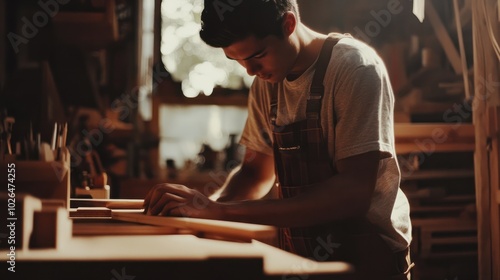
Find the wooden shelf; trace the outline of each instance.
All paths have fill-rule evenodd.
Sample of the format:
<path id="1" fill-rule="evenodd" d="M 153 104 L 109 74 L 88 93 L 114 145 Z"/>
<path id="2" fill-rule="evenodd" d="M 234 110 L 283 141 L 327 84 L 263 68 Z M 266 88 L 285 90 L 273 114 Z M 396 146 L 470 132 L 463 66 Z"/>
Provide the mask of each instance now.
<path id="1" fill-rule="evenodd" d="M 165 104 L 173 105 L 208 105 L 231 106 L 247 107 L 248 99 L 248 89 L 234 90 L 221 88 L 219 87 L 214 88 L 212 94 L 208 96 L 201 94 L 194 98 L 185 97 L 182 92 L 181 84 L 170 79 L 166 79 L 158 84 L 154 94 L 153 95 L 153 103 L 157 106 Z"/>
<path id="2" fill-rule="evenodd" d="M 396 150 L 397 154 L 403 154 L 424 153 L 430 155 L 436 152 L 449 152 L 474 151 L 475 147 L 475 133 L 473 124 L 464 123 L 460 124 L 438 123 L 395 123 L 395 132 Z"/>
<path id="3" fill-rule="evenodd" d="M 57 40 L 67 44 L 73 44 L 93 49 L 102 48 L 119 39 L 119 33 L 118 20 L 115 12 L 116 6 L 114 0 L 107 0 L 100 3 L 104 6 L 102 11 L 83 12 L 75 11 L 61 11 L 53 17 L 54 29 Z"/>
<path id="4" fill-rule="evenodd" d="M 247 95 L 243 92 L 237 92 L 225 94 L 217 94 L 209 96 L 200 95 L 194 98 L 188 98 L 183 96 L 172 94 L 165 94 L 158 97 L 159 104 L 176 105 L 210 105 L 227 106 L 231 106 L 246 107 L 248 102 Z"/>
<path id="5" fill-rule="evenodd" d="M 406 156 L 411 155 L 410 160 L 415 155 L 419 157 L 423 156 L 432 163 L 423 168 L 423 162 L 408 162 L 414 170 L 402 170 L 402 180 L 410 202 L 410 212 L 413 229 L 413 240 L 412 247 L 414 254 L 420 258 L 427 259 L 459 258 L 477 255 L 477 236 L 476 211 L 471 210 L 475 203 L 475 194 L 456 194 L 452 191 L 454 187 L 467 187 L 469 181 L 464 179 L 475 179 L 475 170 L 467 165 L 454 164 L 454 157 L 446 155 L 456 153 L 473 153 L 475 149 L 475 130 L 473 125 L 469 123 L 395 123 L 395 131 L 396 154 L 403 160 Z M 457 185 L 449 184 L 434 186 L 432 180 L 455 180 Z M 421 182 L 426 182 L 431 184 L 420 189 Z M 433 157 L 437 153 L 447 153 L 444 155 Z M 471 192 L 475 191 L 474 186 L 471 182 Z"/>
<path id="6" fill-rule="evenodd" d="M 474 178 L 474 170 L 470 169 L 451 169 L 439 170 L 433 169 L 435 170 L 418 170 L 411 173 L 405 176 L 403 173 L 402 180 L 406 181 L 415 180 L 423 180 L 444 179 L 449 179 L 470 178 Z"/>

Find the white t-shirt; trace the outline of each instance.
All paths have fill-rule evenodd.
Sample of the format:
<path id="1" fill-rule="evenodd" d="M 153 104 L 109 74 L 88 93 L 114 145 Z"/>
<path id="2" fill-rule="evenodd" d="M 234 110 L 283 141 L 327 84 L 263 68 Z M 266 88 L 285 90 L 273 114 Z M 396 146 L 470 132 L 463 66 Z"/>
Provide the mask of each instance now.
<path id="1" fill-rule="evenodd" d="M 367 217 L 380 231 L 380 235 L 395 252 L 408 247 L 411 240 L 411 226 L 408 200 L 400 188 L 400 172 L 395 152 L 393 119 L 394 97 L 387 71 L 382 60 L 372 48 L 360 41 L 352 38 L 344 38 L 334 47 L 329 65 L 326 71 L 324 82 L 325 90 L 320 114 L 323 133 L 327 141 L 329 154 L 334 164 L 338 160 L 371 151 L 380 151 L 386 156 L 380 161 L 377 182 Z M 277 91 L 278 100 L 277 125 L 284 125 L 305 119 L 308 93 L 315 69 L 315 63 L 295 80 L 272 84 L 256 78 L 250 90 L 248 117 L 240 143 L 253 150 L 272 155 L 272 126 L 269 118 L 271 91 Z"/>

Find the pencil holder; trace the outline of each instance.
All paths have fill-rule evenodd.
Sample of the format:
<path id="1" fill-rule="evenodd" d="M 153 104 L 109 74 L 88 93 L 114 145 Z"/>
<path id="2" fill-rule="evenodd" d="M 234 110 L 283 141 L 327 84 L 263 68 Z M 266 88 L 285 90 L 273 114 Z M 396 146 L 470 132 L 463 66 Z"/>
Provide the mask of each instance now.
<path id="1" fill-rule="evenodd" d="M 46 161 L 18 160 L 13 157 L 6 156 L 0 163 L 2 170 L 0 176 L 2 182 L 5 182 L 0 192 L 7 192 L 15 195 L 28 194 L 41 199 L 57 200 L 63 202 L 65 208 L 69 208 L 70 190 L 70 154 L 66 148 L 62 148 L 60 160 Z"/>

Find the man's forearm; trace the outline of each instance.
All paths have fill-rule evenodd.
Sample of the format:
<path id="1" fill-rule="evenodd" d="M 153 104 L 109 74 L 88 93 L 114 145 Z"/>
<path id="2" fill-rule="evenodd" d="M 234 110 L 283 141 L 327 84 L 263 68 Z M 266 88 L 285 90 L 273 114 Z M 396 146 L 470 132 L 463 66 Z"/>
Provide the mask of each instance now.
<path id="1" fill-rule="evenodd" d="M 252 176 L 255 174 L 251 174 L 250 175 L 251 171 L 240 168 L 238 168 L 232 171 L 223 187 L 222 193 L 221 194 L 217 201 L 221 202 L 234 201 L 249 200 L 260 199 L 268 193 L 274 182 L 274 176 L 271 178 L 261 178 L 258 176 Z"/>
<path id="2" fill-rule="evenodd" d="M 219 204 L 219 213 L 221 219 L 286 227 L 296 227 L 311 226 L 329 222 L 353 218 L 364 217 L 369 209 L 378 176 L 380 152 L 373 151 L 343 159 L 337 162 L 338 174 L 314 185 L 308 186 L 308 190 L 290 198 L 275 200 L 244 201 Z"/>
<path id="3" fill-rule="evenodd" d="M 230 203 L 223 203 L 222 208 L 222 219 L 243 222 L 266 224 L 283 227 L 308 226 L 345 219 L 359 217 L 365 215 L 368 209 L 371 196 L 371 192 L 367 191 L 362 180 L 357 181 L 348 176 L 338 175 L 318 184 L 315 189 L 292 198 L 284 199 L 245 201 Z"/>

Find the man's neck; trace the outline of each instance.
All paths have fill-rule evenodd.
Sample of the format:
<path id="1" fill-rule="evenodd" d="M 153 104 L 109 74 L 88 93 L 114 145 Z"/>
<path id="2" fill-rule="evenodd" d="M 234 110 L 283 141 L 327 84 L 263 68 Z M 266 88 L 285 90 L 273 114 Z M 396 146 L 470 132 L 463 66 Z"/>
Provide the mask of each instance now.
<path id="1" fill-rule="evenodd" d="M 317 58 L 319 54 L 327 35 L 316 32 L 310 29 L 303 24 L 299 24 L 296 31 L 295 38 L 296 42 L 299 51 L 294 65 L 290 72 L 287 76 L 287 80 L 295 80 L 307 70 L 314 62 Z"/>

